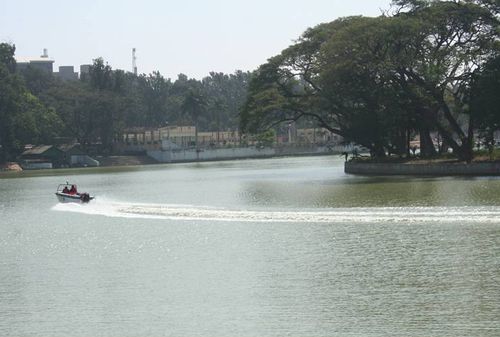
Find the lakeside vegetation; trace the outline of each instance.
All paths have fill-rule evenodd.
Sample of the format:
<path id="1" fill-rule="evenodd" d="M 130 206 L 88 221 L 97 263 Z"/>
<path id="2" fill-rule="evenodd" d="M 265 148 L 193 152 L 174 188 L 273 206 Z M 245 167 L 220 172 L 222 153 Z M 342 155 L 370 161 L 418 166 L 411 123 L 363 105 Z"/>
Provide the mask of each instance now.
<path id="1" fill-rule="evenodd" d="M 164 78 L 158 71 L 148 75 L 137 75 L 121 70 L 114 70 L 100 58 L 95 59 L 88 74 L 81 74 L 81 79 L 74 81 L 62 81 L 41 70 L 29 67 L 22 72 L 16 71 L 15 46 L 1 42 L 0 52 L 0 162 L 15 159 L 22 151 L 25 144 L 52 144 L 66 141 L 78 141 L 84 149 L 92 144 L 100 143 L 99 154 L 111 154 L 113 141 L 127 128 L 140 127 L 158 128 L 170 125 L 195 125 L 201 130 L 234 130 L 239 126 L 238 110 L 245 100 L 250 73 L 240 71 L 230 74 L 213 72 L 201 80 L 191 79 L 181 73 L 175 81 Z"/>
<path id="2" fill-rule="evenodd" d="M 373 157 L 382 158 L 391 155 L 410 157 L 410 141 L 417 134 L 420 140 L 420 153 L 422 157 L 434 157 L 438 152 L 447 153 L 450 148 L 456 158 L 469 162 L 473 159 L 473 149 L 478 141 L 488 148 L 494 145 L 494 133 L 500 126 L 499 98 L 500 86 L 499 23 L 500 3 L 495 0 L 436 1 L 412 0 L 394 0 L 390 11 L 376 18 L 358 16 L 343 18 L 308 29 L 294 44 L 270 59 L 255 72 L 249 87 L 249 97 L 243 109 L 242 124 L 244 130 L 254 132 L 284 121 L 294 121 L 306 118 L 354 143 L 359 144 L 368 149 Z M 431 136 L 434 132 L 442 140 L 438 151 Z"/>
<path id="3" fill-rule="evenodd" d="M 37 69 L 29 68 L 21 72 L 16 71 L 15 45 L 0 42 L 0 162 L 16 159 L 26 144 L 50 144 L 76 140 L 85 148 L 100 143 L 99 154 L 111 154 L 115 141 L 126 128 L 193 124 L 201 131 L 239 129 L 243 132 L 258 134 L 267 139 L 273 137 L 273 129 L 291 121 L 324 128 L 343 137 L 345 141 L 363 146 L 378 160 L 392 156 L 411 158 L 412 151 L 411 140 L 418 136 L 420 158 L 431 158 L 451 152 L 458 160 L 472 162 L 477 143 L 492 152 L 495 144 L 494 133 L 500 129 L 500 2 L 496 0 L 467 0 L 445 1 L 419 0 L 394 0 L 390 9 L 379 17 L 346 17 L 308 29 L 295 43 L 270 59 L 253 73 L 237 71 L 233 74 L 213 73 L 201 80 L 191 79 L 181 73 L 175 81 L 165 78 L 158 72 L 138 76 L 121 70 L 114 70 L 100 58 L 95 59 L 89 72 L 76 81 L 61 81 Z M 437 149 L 434 136 L 440 139 Z"/>

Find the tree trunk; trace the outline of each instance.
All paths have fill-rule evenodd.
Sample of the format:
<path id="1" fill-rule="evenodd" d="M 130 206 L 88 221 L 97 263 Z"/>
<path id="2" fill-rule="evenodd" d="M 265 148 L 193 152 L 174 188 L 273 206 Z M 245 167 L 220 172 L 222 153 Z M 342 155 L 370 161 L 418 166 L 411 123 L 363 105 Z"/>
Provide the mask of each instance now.
<path id="1" fill-rule="evenodd" d="M 411 137 L 411 131 L 412 130 L 408 129 L 406 131 L 406 155 L 408 159 L 411 156 L 410 151 L 411 151 L 410 147 Z"/>
<path id="2" fill-rule="evenodd" d="M 386 153 L 384 147 L 380 144 L 374 144 L 374 145 L 371 150 L 373 156 L 377 158 L 382 158 L 386 157 Z"/>
<path id="3" fill-rule="evenodd" d="M 429 158 L 435 156 L 437 154 L 431 137 L 429 128 L 425 126 L 420 126 L 419 130 L 420 138 L 420 153 L 421 157 L 425 158 Z"/>
<path id="4" fill-rule="evenodd" d="M 406 129 L 399 131 L 398 140 L 397 153 L 400 158 L 404 156 L 408 156 L 409 152 L 408 139 L 407 133 L 408 134 Z"/>
<path id="5" fill-rule="evenodd" d="M 473 158 L 474 135 L 474 122 L 473 118 L 471 113 L 471 115 L 469 115 L 469 123 L 468 127 L 467 138 L 464 144 L 465 148 L 466 158 L 467 163 L 468 163 L 472 162 Z"/>
<path id="6" fill-rule="evenodd" d="M 439 149 L 439 153 L 441 154 L 445 154 L 448 153 L 449 146 L 446 140 L 444 139 L 442 139 Z"/>

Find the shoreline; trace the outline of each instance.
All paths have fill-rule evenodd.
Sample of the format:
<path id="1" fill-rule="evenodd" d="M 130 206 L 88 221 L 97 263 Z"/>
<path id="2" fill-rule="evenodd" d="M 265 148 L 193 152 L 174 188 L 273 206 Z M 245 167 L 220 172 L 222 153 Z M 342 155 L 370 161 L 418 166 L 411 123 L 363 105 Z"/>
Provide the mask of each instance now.
<path id="1" fill-rule="evenodd" d="M 84 166 L 80 165 L 74 166 L 64 165 L 54 168 L 49 161 L 45 166 L 23 168 L 21 162 L 8 162 L 0 163 L 0 172 L 10 172 L 71 169 L 78 169 L 94 167 L 108 167 L 131 166 L 184 163 L 212 162 L 236 160 L 258 159 L 262 159 L 286 157 L 317 156 L 337 155 L 347 150 L 344 146 L 320 147 L 262 148 L 234 148 L 204 149 L 200 150 L 190 149 L 174 150 L 170 149 L 166 150 L 144 151 L 140 153 L 131 152 L 107 156 L 94 156 L 95 165 Z"/>
<path id="2" fill-rule="evenodd" d="M 495 162 L 491 161 L 466 163 L 455 161 L 418 162 L 412 161 L 407 162 L 387 163 L 359 161 L 347 161 L 344 165 L 344 172 L 347 174 L 372 176 L 376 175 L 389 176 L 479 176 L 500 176 L 500 162 Z"/>
<path id="3" fill-rule="evenodd" d="M 77 173 L 86 172 L 90 173 L 106 171 L 127 170 L 147 166 L 154 167 L 158 167 L 167 165 L 186 164 L 190 163 L 221 162 L 245 160 L 255 160 L 279 158 L 292 157 L 308 157 L 331 156 L 338 156 L 338 153 L 302 153 L 300 154 L 285 154 L 269 156 L 229 158 L 225 159 L 220 158 L 216 159 L 194 160 L 179 161 L 173 162 L 162 162 L 152 161 L 150 157 L 146 156 L 110 156 L 105 158 L 113 160 L 106 161 L 107 164 L 94 167 L 71 167 L 44 169 L 14 170 L 2 169 L 6 164 L 0 164 L 0 178 L 20 177 L 24 175 L 29 176 L 35 176 L 58 175 L 65 172 L 71 173 L 72 172 Z"/>
<path id="4" fill-rule="evenodd" d="M 351 160 L 344 162 L 344 172 L 348 174 L 364 176 L 475 176 L 500 176 L 500 161 L 480 161 L 469 163 L 461 162 L 454 160 L 415 160 L 391 162 L 376 162 L 368 160 Z M 99 158 L 104 164 L 97 167 L 72 167 L 47 169 L 23 170 L 16 162 L 0 163 L 0 177 L 7 177 L 27 175 L 57 175 L 63 172 L 69 173 L 86 172 L 109 170 L 126 170 L 146 166 L 156 166 L 178 164 L 212 162 L 225 162 L 235 160 L 270 159 L 274 158 L 299 157 L 338 156 L 337 152 L 306 153 L 284 154 L 266 155 L 255 157 L 218 158 L 198 160 L 187 160 L 171 162 L 160 162 L 152 160 L 147 156 L 112 156 Z"/>

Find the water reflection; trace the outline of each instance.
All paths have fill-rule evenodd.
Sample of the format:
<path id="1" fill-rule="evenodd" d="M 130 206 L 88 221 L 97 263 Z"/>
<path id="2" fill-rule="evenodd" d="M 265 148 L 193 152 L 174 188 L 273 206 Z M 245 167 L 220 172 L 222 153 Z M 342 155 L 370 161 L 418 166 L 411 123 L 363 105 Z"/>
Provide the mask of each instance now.
<path id="1" fill-rule="evenodd" d="M 44 336 L 49 335 L 87 336 L 91 335 L 276 336 L 346 336 L 500 336 L 500 275 L 498 262 L 500 254 L 500 200 L 498 179 L 367 177 L 346 176 L 342 171 L 342 162 L 334 158 L 322 157 L 144 167 L 128 170 L 79 172 L 69 177 L 62 175 L 14 178 L 0 180 L 0 335 Z M 96 202 L 84 208 L 58 204 L 53 193 L 58 183 L 70 179 L 97 195 Z"/>
<path id="2" fill-rule="evenodd" d="M 256 181 L 248 182 L 245 186 L 245 191 L 241 195 L 245 202 L 258 205 L 267 205 L 271 204 L 282 206 L 331 208 L 344 207 L 379 207 L 390 206 L 395 207 L 412 206 L 416 207 L 429 206 L 500 206 L 500 196 L 497 192 L 500 188 L 500 180 L 479 180 L 455 178 L 440 178 L 406 179 L 396 178 L 392 180 L 384 178 L 363 178 L 359 181 L 353 182 L 352 178 L 307 182 L 282 182 Z"/>

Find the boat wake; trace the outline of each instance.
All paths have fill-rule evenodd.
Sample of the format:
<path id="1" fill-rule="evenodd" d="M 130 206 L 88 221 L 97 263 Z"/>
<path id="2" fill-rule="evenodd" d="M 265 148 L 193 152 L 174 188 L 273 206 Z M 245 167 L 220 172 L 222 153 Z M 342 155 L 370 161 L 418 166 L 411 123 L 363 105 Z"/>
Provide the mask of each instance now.
<path id="1" fill-rule="evenodd" d="M 270 211 L 266 210 L 244 210 L 184 205 L 166 204 L 145 204 L 117 202 L 99 198 L 100 199 L 88 204 L 60 203 L 51 208 L 56 211 L 71 212 L 112 217 L 155 219 L 213 221 L 248 222 L 277 222 L 300 223 L 414 223 L 441 222 L 461 222 L 500 223 L 500 207 L 494 206 L 470 207 L 388 207 L 344 208 L 301 211 L 287 210 Z"/>

